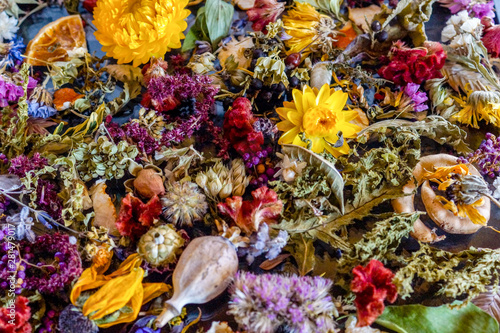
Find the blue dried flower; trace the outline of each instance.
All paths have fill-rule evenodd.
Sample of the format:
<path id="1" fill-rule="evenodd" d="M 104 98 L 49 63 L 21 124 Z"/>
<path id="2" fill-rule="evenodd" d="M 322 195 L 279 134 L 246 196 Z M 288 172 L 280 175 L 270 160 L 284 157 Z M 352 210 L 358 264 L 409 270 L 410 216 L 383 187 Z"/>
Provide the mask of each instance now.
<path id="1" fill-rule="evenodd" d="M 14 67 L 20 64 L 23 60 L 22 56 L 26 47 L 23 42 L 22 37 L 15 37 L 8 43 L 3 45 L 7 45 L 7 49 L 3 53 L 4 58 L 0 60 L 0 67 L 7 65 L 7 67 Z"/>
<path id="2" fill-rule="evenodd" d="M 264 223 L 260 225 L 258 232 L 253 234 L 250 238 L 250 243 L 248 247 L 239 249 L 241 255 L 246 255 L 246 257 L 248 264 L 252 264 L 255 258 L 265 253 L 265 259 L 271 260 L 275 258 L 280 254 L 282 249 L 287 243 L 288 233 L 283 230 L 279 231 L 278 235 L 273 239 L 270 238 L 269 233 L 269 229 L 268 224 Z"/>
<path id="3" fill-rule="evenodd" d="M 33 101 L 29 101 L 28 104 L 28 115 L 32 118 L 48 118 L 55 115 L 57 113 L 56 109 L 46 105 L 41 105 L 40 103 Z"/>

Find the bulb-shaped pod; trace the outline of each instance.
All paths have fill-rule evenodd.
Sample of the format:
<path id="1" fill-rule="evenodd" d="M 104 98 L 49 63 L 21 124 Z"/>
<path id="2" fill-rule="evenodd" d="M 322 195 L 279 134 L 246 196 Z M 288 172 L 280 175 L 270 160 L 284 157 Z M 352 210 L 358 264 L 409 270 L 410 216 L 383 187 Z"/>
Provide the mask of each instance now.
<path id="1" fill-rule="evenodd" d="M 173 318 L 179 315 L 183 307 L 187 304 L 202 304 L 208 302 L 218 296 L 228 287 L 237 271 L 238 267 L 238 259 L 236 251 L 233 245 L 227 239 L 217 236 L 206 236 L 196 238 L 190 242 L 182 254 L 173 273 L 173 283 L 174 293 L 172 298 L 164 303 L 164 311 L 156 318 L 156 327 L 160 328 L 164 326 Z"/>

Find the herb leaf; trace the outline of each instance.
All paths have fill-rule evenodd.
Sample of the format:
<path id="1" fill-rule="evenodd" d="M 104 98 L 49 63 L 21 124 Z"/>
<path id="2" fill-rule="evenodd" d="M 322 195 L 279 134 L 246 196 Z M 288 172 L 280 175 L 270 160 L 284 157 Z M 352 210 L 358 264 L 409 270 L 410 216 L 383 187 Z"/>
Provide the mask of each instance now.
<path id="1" fill-rule="evenodd" d="M 207 0 L 206 3 L 205 10 L 206 24 L 208 31 L 209 37 L 213 47 L 215 47 L 220 40 L 225 36 L 226 36 L 230 27 L 232 19 L 234 12 L 234 7 L 230 4 L 222 0 Z"/>

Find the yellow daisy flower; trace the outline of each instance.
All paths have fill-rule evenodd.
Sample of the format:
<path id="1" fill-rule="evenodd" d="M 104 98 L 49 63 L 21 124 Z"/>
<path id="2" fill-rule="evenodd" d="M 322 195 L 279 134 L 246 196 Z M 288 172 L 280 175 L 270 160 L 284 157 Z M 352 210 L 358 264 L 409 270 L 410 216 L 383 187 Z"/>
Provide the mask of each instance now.
<path id="1" fill-rule="evenodd" d="M 462 123 L 473 127 L 479 129 L 478 121 L 484 120 L 487 123 L 491 123 L 497 126 L 500 126 L 500 93 L 493 91 L 475 91 L 469 90 L 467 93 L 467 97 L 463 99 L 454 97 L 454 98 L 462 108 L 459 112 L 453 115 L 452 118 Z"/>
<path id="2" fill-rule="evenodd" d="M 99 0 L 94 10 L 94 19 L 93 23 L 98 30 L 93 34 L 102 45 L 102 50 L 109 56 L 117 59 L 119 64 L 131 62 L 136 66 L 148 62 L 151 57 L 161 58 L 172 48 L 181 48 L 181 41 L 184 37 L 183 32 L 187 27 L 186 19 L 190 12 L 186 7 L 188 0 Z"/>
<path id="3" fill-rule="evenodd" d="M 318 13 L 314 7 L 307 3 L 296 3 L 296 7 L 288 11 L 287 15 L 283 17 L 283 24 L 286 33 L 292 37 L 284 42 L 290 49 L 287 54 L 295 53 L 299 52 L 309 45 L 309 48 L 303 52 L 303 58 L 311 51 L 317 51 L 322 50 L 325 54 L 333 49 L 337 38 L 336 24 L 332 18 L 328 16 Z"/>
<path id="4" fill-rule="evenodd" d="M 312 143 L 311 151 L 318 153 L 322 153 L 325 149 L 330 153 L 336 157 L 348 153 L 349 147 L 345 139 L 342 146 L 336 149 L 333 145 L 339 140 L 338 133 L 341 132 L 344 138 L 354 138 L 361 129 L 358 125 L 348 123 L 358 117 L 357 111 L 342 111 L 349 95 L 340 90 L 330 89 L 329 85 L 325 83 L 320 90 L 305 85 L 302 92 L 296 89 L 292 90 L 293 102 L 284 102 L 284 107 L 278 108 L 276 110 L 282 121 L 277 124 L 279 130 L 285 132 L 279 139 L 279 144 L 292 144 L 307 147 L 307 143 L 301 140 L 301 134 Z"/>

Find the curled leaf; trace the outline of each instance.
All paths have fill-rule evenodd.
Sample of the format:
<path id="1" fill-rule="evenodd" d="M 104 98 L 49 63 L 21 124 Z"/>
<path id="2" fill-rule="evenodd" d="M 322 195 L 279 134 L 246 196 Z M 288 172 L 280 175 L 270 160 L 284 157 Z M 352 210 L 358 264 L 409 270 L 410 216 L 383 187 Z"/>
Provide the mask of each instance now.
<path id="1" fill-rule="evenodd" d="M 342 177 L 333 164 L 318 155 L 303 147 L 289 144 L 283 144 L 283 152 L 291 157 L 305 162 L 323 172 L 327 180 L 331 187 L 332 193 L 337 201 L 341 212 L 344 213 L 344 200 L 343 196 L 344 184 Z"/>

